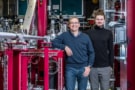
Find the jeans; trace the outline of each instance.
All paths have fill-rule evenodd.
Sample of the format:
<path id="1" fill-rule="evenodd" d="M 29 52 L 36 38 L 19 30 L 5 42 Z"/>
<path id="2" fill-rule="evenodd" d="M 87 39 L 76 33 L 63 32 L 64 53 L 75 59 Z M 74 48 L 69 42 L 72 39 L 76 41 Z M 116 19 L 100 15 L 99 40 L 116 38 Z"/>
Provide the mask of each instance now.
<path id="1" fill-rule="evenodd" d="M 83 68 L 85 67 L 80 68 L 76 69 L 78 68 L 66 67 L 65 74 L 65 86 L 66 90 L 75 90 L 75 85 L 77 80 L 78 86 L 78 90 L 86 90 L 87 86 L 88 76 L 86 77 L 83 76 L 83 73 L 85 69 Z"/>

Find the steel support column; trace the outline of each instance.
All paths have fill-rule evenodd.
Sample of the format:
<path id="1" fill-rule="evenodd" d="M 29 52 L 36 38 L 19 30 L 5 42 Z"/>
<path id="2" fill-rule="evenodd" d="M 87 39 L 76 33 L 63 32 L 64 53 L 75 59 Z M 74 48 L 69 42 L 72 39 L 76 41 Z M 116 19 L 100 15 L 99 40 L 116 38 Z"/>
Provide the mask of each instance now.
<path id="1" fill-rule="evenodd" d="M 128 4 L 127 2 L 128 7 L 127 14 L 128 26 L 127 24 L 128 32 L 128 47 L 127 51 L 128 49 L 127 56 L 127 72 L 128 86 L 128 90 L 135 90 L 135 70 L 134 72 L 135 64 L 135 53 L 134 55 L 135 51 L 135 24 L 134 26 L 135 18 L 135 11 L 134 13 L 135 9 L 134 11 L 135 5 L 135 0 L 127 0 Z"/>

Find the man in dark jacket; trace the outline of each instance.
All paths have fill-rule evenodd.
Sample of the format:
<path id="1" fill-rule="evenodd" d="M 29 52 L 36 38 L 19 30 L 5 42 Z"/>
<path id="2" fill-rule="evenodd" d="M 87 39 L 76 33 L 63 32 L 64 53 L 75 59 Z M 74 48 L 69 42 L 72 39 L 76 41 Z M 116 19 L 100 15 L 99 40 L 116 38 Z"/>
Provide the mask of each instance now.
<path id="1" fill-rule="evenodd" d="M 88 77 L 90 72 L 90 67 L 92 67 L 94 62 L 94 55 L 95 57 L 94 51 L 90 38 L 85 34 L 79 31 L 80 23 L 79 24 L 79 19 L 75 17 L 71 17 L 69 20 L 69 25 L 68 23 L 69 29 L 67 32 L 62 33 L 62 34 L 52 41 L 52 46 L 60 49 L 65 50 L 66 54 L 65 63 L 65 86 L 66 90 L 75 90 L 75 85 L 77 79 L 78 85 L 78 90 L 86 90 Z"/>

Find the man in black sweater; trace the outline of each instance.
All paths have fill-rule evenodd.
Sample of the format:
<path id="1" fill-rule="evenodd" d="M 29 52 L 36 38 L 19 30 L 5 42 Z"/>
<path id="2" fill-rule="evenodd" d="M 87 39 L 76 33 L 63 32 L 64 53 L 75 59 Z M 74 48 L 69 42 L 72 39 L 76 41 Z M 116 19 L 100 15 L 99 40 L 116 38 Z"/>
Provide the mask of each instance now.
<path id="1" fill-rule="evenodd" d="M 88 77 L 90 72 L 90 67 L 92 67 L 94 60 L 94 56 L 95 56 L 93 47 L 90 39 L 89 36 L 79 31 L 80 23 L 79 24 L 79 19 L 75 17 L 71 17 L 69 20 L 69 25 L 68 23 L 69 29 L 68 31 L 63 33 L 59 36 L 54 39 L 52 43 L 53 47 L 61 49 L 65 51 L 66 53 L 65 64 L 65 86 L 66 90 L 75 90 L 75 84 L 77 80 L 78 86 L 78 90 L 86 90 Z"/>
<path id="2" fill-rule="evenodd" d="M 91 70 L 90 77 L 91 90 L 99 90 L 99 88 L 101 88 L 100 90 L 109 90 L 109 82 L 112 70 L 114 57 L 113 52 L 114 52 L 113 49 L 113 36 L 111 31 L 107 30 L 103 27 L 104 25 L 105 20 L 105 16 L 103 12 L 104 11 L 99 9 L 95 14 L 95 25 L 93 29 L 88 31 L 87 33 L 91 39 L 92 41 L 95 53 L 95 60 L 93 66 Z"/>

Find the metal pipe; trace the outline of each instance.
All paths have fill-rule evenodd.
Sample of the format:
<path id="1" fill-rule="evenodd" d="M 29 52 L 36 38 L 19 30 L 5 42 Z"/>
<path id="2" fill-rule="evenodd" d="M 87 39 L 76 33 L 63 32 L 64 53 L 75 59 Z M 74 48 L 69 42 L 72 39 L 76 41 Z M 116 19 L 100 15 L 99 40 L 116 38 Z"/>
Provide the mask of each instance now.
<path id="1" fill-rule="evenodd" d="M 17 37 L 17 35 L 12 33 L 0 32 L 0 38 L 4 38 L 8 39 L 8 38 L 12 39 Z"/>
<path id="2" fill-rule="evenodd" d="M 29 39 L 42 40 L 44 39 L 44 37 L 38 36 L 28 35 L 20 34 L 10 33 L 4 32 L 0 32 L 0 38 L 10 39 L 21 38 L 29 40 Z"/>
<path id="3" fill-rule="evenodd" d="M 39 40 L 43 40 L 44 38 L 40 36 L 36 36 L 28 35 L 23 35 L 24 39 L 34 39 Z"/>

